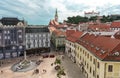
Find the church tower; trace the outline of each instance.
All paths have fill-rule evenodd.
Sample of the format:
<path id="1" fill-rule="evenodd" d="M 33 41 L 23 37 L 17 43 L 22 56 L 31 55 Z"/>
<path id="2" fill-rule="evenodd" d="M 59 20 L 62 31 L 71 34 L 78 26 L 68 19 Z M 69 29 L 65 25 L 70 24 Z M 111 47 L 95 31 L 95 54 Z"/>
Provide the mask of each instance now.
<path id="1" fill-rule="evenodd" d="M 58 13 L 56 8 L 55 17 L 55 21 L 58 22 Z"/>

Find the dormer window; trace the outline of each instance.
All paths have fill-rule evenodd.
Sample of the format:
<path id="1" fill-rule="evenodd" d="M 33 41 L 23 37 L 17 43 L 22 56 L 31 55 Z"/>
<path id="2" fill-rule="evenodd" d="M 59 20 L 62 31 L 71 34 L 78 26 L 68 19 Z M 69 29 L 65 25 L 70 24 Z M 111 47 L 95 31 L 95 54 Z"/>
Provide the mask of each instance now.
<path id="1" fill-rule="evenodd" d="M 91 47 L 93 47 L 95 46 L 91 44 Z"/>
<path id="2" fill-rule="evenodd" d="M 119 52 L 115 52 L 114 54 L 115 56 L 119 56 L 120 54 Z"/>
<path id="3" fill-rule="evenodd" d="M 97 47 L 96 46 L 96 50 L 99 50 L 101 48 Z"/>
<path id="4" fill-rule="evenodd" d="M 103 50 L 101 50 L 101 53 L 104 54 L 106 52 Z"/>

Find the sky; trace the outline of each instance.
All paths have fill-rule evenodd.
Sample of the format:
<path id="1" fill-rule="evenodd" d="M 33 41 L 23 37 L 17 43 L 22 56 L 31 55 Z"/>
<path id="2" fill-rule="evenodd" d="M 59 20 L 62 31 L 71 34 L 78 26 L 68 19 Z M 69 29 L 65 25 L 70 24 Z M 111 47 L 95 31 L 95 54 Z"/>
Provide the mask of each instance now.
<path id="1" fill-rule="evenodd" d="M 88 12 L 93 11 L 100 12 L 100 15 L 105 15 L 116 14 L 120 14 L 120 0 L 0 0 L 0 15 L 1 19 L 3 17 L 17 17 L 17 18 L 26 20 L 29 23 L 27 24 L 40 25 L 48 25 L 50 20 L 53 19 L 54 19 L 55 11 L 57 7 L 59 19 L 59 22 L 63 22 L 62 21 L 67 19 L 67 17 L 79 15 L 82 16 L 84 16 L 84 12 Z"/>

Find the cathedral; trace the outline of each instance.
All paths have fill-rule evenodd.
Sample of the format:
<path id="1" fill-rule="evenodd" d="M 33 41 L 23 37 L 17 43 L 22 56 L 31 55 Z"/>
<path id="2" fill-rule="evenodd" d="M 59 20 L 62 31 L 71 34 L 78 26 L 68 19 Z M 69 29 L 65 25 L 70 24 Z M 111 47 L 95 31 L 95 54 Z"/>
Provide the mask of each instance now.
<path id="1" fill-rule="evenodd" d="M 52 20 L 50 20 L 49 25 L 50 26 L 54 26 L 59 25 L 58 18 L 58 12 L 56 8 L 54 19 Z"/>

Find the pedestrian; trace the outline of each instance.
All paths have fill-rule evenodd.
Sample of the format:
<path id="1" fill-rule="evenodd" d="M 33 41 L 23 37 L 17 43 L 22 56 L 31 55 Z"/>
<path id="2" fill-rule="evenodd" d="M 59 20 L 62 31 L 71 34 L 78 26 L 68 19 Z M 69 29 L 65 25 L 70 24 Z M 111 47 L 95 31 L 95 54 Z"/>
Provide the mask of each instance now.
<path id="1" fill-rule="evenodd" d="M 50 65 L 53 66 L 53 63 Z"/>
<path id="2" fill-rule="evenodd" d="M 1 70 L 1 74 L 3 74 L 3 70 Z"/>
<path id="3" fill-rule="evenodd" d="M 43 69 L 43 73 L 46 73 L 46 71 L 47 70 Z"/>

